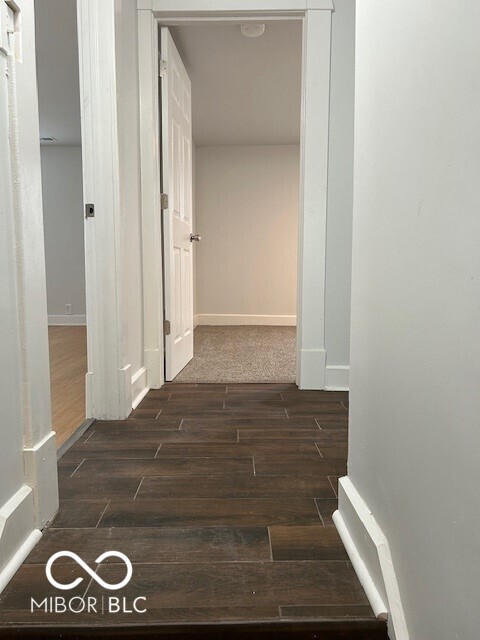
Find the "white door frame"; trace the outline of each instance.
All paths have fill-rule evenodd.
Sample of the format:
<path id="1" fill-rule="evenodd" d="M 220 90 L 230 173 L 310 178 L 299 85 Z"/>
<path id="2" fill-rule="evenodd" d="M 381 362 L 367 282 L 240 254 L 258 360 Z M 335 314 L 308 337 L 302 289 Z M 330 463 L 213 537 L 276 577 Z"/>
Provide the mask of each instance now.
<path id="1" fill-rule="evenodd" d="M 330 82 L 330 54 L 332 0 L 204 0 L 200 3 L 196 0 L 139 0 L 138 5 L 142 202 L 144 301 L 144 326 L 146 363 L 149 388 L 159 388 L 164 383 L 163 364 L 163 323 L 162 260 L 160 193 L 160 169 L 158 89 L 158 25 L 195 24 L 209 22 L 235 23 L 247 21 L 297 19 L 303 22 L 302 90 L 301 126 L 297 330 L 297 385 L 303 389 L 324 389 L 326 363 L 325 340 L 325 278 Z"/>
<path id="2" fill-rule="evenodd" d="M 6 279 L 12 293 L 10 299 L 3 301 L 2 315 L 7 319 L 4 338 L 11 341 L 17 356 L 1 363 L 4 379 L 12 379 L 12 403 L 17 406 L 16 416 L 3 435 L 16 452 L 15 467 L 0 470 L 4 475 L 23 467 L 20 477 L 8 477 L 12 482 L 5 502 L 0 501 L 0 593 L 41 536 L 41 531 L 58 510 L 58 495 L 55 436 L 52 430 L 50 396 L 45 263 L 43 236 L 43 221 L 37 88 L 36 83 L 34 4 L 27 0 L 6 3 L 1 0 L 0 13 L 0 54 L 8 72 L 2 79 L 8 91 L 8 100 L 3 103 L 2 124 L 2 138 L 8 135 L 8 151 L 2 146 L 2 187 L 10 197 L 6 208 L 2 207 L 3 225 L 7 228 L 2 249 L 9 265 L 8 272 L 1 274 Z"/>
<path id="3" fill-rule="evenodd" d="M 123 262 L 123 243 L 119 159 L 115 43 L 115 0 L 81 0 L 77 5 L 79 60 L 79 77 L 82 133 L 83 183 L 84 203 L 94 203 L 95 217 L 85 218 L 85 260 L 88 370 L 86 377 L 86 418 L 122 419 L 128 416 L 132 408 L 132 385 L 131 366 L 126 361 L 125 343 L 122 310 Z"/>

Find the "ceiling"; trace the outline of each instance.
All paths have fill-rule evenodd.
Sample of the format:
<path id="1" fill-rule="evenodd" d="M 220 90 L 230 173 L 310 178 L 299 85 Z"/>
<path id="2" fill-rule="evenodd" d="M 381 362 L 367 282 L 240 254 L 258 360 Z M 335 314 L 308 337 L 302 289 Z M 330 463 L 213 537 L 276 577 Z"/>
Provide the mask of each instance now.
<path id="1" fill-rule="evenodd" d="M 55 137 L 60 145 L 81 145 L 77 33 L 76 24 L 76 0 L 35 0 L 36 44 L 40 129 L 40 137 L 51 136 Z"/>
<path id="2" fill-rule="evenodd" d="M 192 80 L 193 126 L 194 139 L 197 146 L 271 144 L 294 144 L 299 143 L 301 66 L 301 21 L 279 21 L 267 24 L 265 32 L 260 38 L 245 38 L 236 25 L 177 26 L 170 29 Z M 40 137 L 53 136 L 60 145 L 81 145 L 76 17 L 76 0 L 35 0 L 37 67 L 39 99 Z"/>
<path id="3" fill-rule="evenodd" d="M 182 26 L 172 27 L 171 31 L 192 82 L 193 126 L 194 142 L 198 146 L 290 144 L 298 144 L 300 135 L 301 66 L 301 21 L 278 21 L 266 25 L 265 34 L 257 38 L 248 38 L 241 35 L 238 25 L 222 25 Z"/>

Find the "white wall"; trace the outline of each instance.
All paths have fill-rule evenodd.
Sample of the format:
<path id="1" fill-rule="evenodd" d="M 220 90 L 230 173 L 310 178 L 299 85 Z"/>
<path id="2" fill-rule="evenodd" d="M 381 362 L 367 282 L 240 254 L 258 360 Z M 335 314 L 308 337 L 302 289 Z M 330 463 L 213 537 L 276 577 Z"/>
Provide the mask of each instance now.
<path id="1" fill-rule="evenodd" d="M 325 344 L 328 367 L 348 366 L 350 357 L 349 353 L 351 278 L 351 248 L 353 197 L 353 136 L 354 114 L 355 28 L 355 0 L 335 0 L 335 10 L 332 15 L 329 149 L 327 224 L 326 279 L 325 302 Z M 337 371 L 344 386 L 348 386 L 348 371 Z M 332 372 L 327 369 L 327 381 Z"/>
<path id="2" fill-rule="evenodd" d="M 36 52 L 40 121 L 40 136 L 54 136 L 60 145 L 77 146 L 81 144 L 78 47 L 76 5 L 76 0 L 34 0 L 36 36 Z"/>
<path id="3" fill-rule="evenodd" d="M 137 4 L 135 0 L 115 0 L 115 32 L 117 87 L 117 96 L 121 201 L 123 228 L 123 292 L 124 335 L 126 352 L 126 364 L 130 364 L 132 377 L 144 366 L 143 315 L 143 293 L 140 188 L 139 96 L 137 26 Z"/>
<path id="4" fill-rule="evenodd" d="M 85 273 L 83 200 L 82 187 L 82 156 L 81 147 L 77 146 L 71 147 L 54 145 L 50 146 L 43 145 L 41 149 L 43 202 L 46 264 L 47 274 L 47 292 L 48 314 L 51 321 L 69 321 L 70 318 L 57 318 L 65 314 L 65 304 L 71 304 L 73 317 L 78 322 L 84 321 L 85 311 Z"/>
<path id="5" fill-rule="evenodd" d="M 454 7 L 446 0 L 373 0 L 359 3 L 357 12 L 354 246 L 353 258 L 351 376 L 351 407 L 349 477 L 389 542 L 411 640 L 476 640 L 478 633 L 480 518 L 480 432 L 478 426 L 480 411 L 480 188 L 480 76 L 477 69 L 480 56 L 480 3 L 462 2 Z"/>
<path id="6" fill-rule="evenodd" d="M 290 316 L 289 322 L 296 313 L 297 248 L 299 159 L 299 145 L 272 145 L 268 146 L 243 146 L 201 147 L 196 150 L 196 230 L 203 238 L 196 248 L 195 261 L 197 309 L 201 322 L 211 322 L 206 316 L 224 315 L 273 316 L 271 323 L 277 316 Z M 234 318 L 229 321 L 237 324 L 258 320 Z"/>

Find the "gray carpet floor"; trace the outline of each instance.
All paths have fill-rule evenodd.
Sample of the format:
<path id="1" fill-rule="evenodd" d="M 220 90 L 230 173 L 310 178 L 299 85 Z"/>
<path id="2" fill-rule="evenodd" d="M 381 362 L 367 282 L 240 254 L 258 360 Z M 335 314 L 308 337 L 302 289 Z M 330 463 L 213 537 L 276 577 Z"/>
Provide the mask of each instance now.
<path id="1" fill-rule="evenodd" d="M 194 333 L 194 358 L 175 378 L 175 382 L 192 383 L 294 383 L 296 376 L 296 328 L 283 326 L 198 326 Z"/>

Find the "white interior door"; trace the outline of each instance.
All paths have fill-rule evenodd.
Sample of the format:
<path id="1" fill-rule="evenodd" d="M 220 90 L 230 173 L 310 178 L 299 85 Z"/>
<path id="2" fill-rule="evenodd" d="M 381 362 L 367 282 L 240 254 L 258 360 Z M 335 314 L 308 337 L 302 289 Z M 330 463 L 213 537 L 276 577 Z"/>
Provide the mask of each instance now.
<path id="1" fill-rule="evenodd" d="M 193 279 L 192 242 L 190 236 L 192 232 L 192 135 L 191 112 L 191 83 L 168 28 L 161 27 L 161 54 L 163 70 L 161 80 L 162 181 L 162 191 L 168 195 L 168 206 L 163 211 L 164 269 L 165 320 L 170 323 L 170 330 L 165 337 L 166 381 L 172 380 L 193 357 Z"/>

